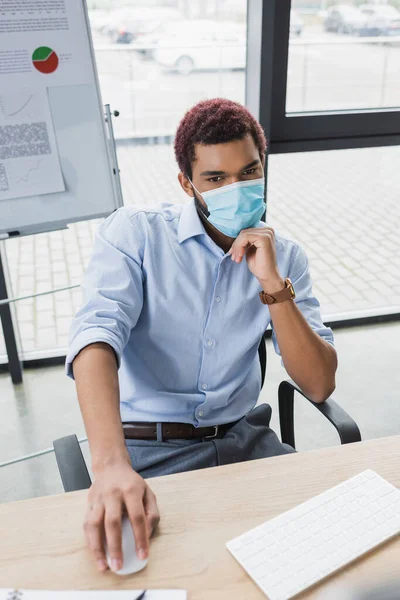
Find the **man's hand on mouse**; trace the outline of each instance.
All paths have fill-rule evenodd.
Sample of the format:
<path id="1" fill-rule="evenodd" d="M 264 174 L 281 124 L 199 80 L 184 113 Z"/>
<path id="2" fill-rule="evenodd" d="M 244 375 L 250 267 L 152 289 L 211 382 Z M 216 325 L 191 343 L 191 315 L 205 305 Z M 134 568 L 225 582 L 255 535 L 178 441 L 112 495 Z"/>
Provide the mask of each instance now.
<path id="1" fill-rule="evenodd" d="M 284 288 L 285 283 L 279 272 L 277 264 L 275 240 L 275 234 L 273 229 L 269 227 L 262 228 L 243 229 L 233 243 L 228 253 L 231 255 L 232 260 L 238 263 L 242 262 L 245 255 L 248 267 L 253 274 L 259 281 L 265 292 L 272 293 Z"/>
<path id="2" fill-rule="evenodd" d="M 148 557 L 149 545 L 149 539 L 160 518 L 156 497 L 142 477 L 136 473 L 128 462 L 122 461 L 116 464 L 108 465 L 103 469 L 96 472 L 96 478 L 89 491 L 88 498 L 89 503 L 84 523 L 84 529 L 87 545 L 92 552 L 100 571 L 108 570 L 104 545 L 104 535 L 107 541 L 107 545 L 113 571 L 118 571 L 123 565 L 121 529 L 122 515 L 126 512 L 132 524 L 135 538 L 137 556 L 141 561 Z"/>

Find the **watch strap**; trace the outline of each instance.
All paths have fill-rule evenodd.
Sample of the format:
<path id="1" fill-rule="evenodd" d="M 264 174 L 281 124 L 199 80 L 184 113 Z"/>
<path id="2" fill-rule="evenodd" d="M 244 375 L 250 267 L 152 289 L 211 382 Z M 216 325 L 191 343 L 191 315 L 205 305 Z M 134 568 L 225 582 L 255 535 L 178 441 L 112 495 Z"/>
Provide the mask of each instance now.
<path id="1" fill-rule="evenodd" d="M 296 295 L 291 281 L 288 277 L 285 280 L 285 288 L 271 295 L 263 291 L 259 293 L 260 299 L 263 304 L 269 305 L 283 302 L 287 300 L 294 299 Z"/>

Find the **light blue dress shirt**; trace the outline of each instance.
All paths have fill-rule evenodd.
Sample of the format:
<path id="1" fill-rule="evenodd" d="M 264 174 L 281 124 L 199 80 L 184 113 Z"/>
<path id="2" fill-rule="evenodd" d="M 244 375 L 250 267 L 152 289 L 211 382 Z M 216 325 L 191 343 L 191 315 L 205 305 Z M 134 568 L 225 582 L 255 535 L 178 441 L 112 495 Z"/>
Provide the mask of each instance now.
<path id="1" fill-rule="evenodd" d="M 249 412 L 257 403 L 261 382 L 260 364 L 257 352 L 261 337 L 271 323 L 270 310 L 259 300 L 260 284 L 250 271 L 245 260 L 237 264 L 215 244 L 206 232 L 193 203 L 185 205 L 162 203 L 154 207 L 131 206 L 119 209 L 101 224 L 96 235 L 93 255 L 84 278 L 84 303 L 74 319 L 70 334 L 70 346 L 66 363 L 67 374 L 73 377 L 72 362 L 81 349 L 94 342 L 105 342 L 114 349 L 119 365 L 121 421 L 184 422 L 199 426 L 216 425 L 236 421 Z M 333 343 L 332 331 L 321 321 L 319 304 L 313 294 L 306 255 L 299 245 L 276 235 L 277 262 L 281 277 L 291 277 L 296 293 L 296 303 L 311 327 L 328 342 Z M 280 353 L 273 331 L 274 347 Z"/>

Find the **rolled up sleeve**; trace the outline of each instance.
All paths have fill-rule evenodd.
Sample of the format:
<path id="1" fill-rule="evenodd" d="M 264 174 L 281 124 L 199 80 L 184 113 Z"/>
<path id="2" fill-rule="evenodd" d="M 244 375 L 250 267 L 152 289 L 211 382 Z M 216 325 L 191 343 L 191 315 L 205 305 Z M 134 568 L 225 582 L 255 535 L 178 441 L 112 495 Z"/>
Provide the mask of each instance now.
<path id="1" fill-rule="evenodd" d="M 143 273 L 142 268 L 143 250 L 141 230 L 135 215 L 129 215 L 123 208 L 118 210 L 101 224 L 96 234 L 93 253 L 84 277 L 83 286 L 83 304 L 73 320 L 69 338 L 69 348 L 66 360 L 66 374 L 73 378 L 72 364 L 76 356 L 85 346 L 97 342 L 108 343 L 114 350 L 119 367 L 123 350 L 129 339 L 131 330 L 135 327 L 143 306 Z"/>
<path id="2" fill-rule="evenodd" d="M 294 245 L 292 249 L 286 276 L 290 278 L 293 284 L 296 295 L 295 302 L 309 325 L 320 337 L 332 345 L 334 345 L 334 338 L 332 330 L 323 323 L 320 310 L 320 305 L 313 292 L 308 259 L 304 250 L 299 245 Z M 281 355 L 275 332 L 272 326 L 272 337 L 275 350 L 278 355 Z"/>

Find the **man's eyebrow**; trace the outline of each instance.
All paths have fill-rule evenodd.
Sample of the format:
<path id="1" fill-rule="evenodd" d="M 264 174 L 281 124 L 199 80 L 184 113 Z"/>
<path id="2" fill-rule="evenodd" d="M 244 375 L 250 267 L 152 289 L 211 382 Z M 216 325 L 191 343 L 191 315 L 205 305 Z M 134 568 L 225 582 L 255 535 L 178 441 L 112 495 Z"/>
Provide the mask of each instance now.
<path id="1" fill-rule="evenodd" d="M 218 176 L 226 174 L 226 172 L 222 171 L 213 171 L 209 170 L 201 173 L 200 176 Z"/>
<path id="2" fill-rule="evenodd" d="M 226 175 L 226 171 L 216 171 L 208 170 L 201 173 L 200 172 L 200 176 L 219 176 Z M 244 171 L 260 163 L 260 159 L 256 159 L 244 167 L 243 168 L 242 170 Z"/>
<path id="3" fill-rule="evenodd" d="M 248 169 L 259 164 L 260 163 L 260 159 L 256 159 L 250 163 L 243 168 L 243 170 L 247 170 Z"/>

